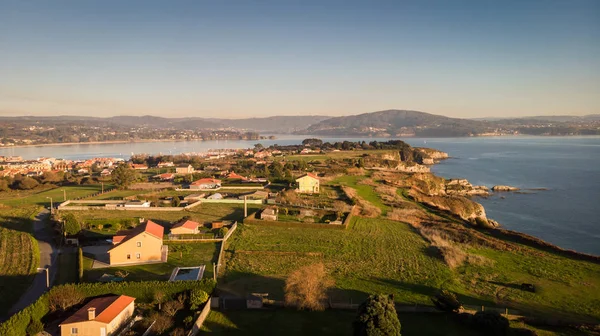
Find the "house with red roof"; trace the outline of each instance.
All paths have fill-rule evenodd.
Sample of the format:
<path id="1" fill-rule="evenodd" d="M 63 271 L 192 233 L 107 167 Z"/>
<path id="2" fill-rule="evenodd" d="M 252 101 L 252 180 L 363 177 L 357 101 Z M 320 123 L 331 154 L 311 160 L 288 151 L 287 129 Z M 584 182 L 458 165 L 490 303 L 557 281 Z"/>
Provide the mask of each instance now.
<path id="1" fill-rule="evenodd" d="M 134 264 L 148 262 L 167 262 L 167 248 L 163 244 L 164 227 L 149 220 L 147 222 L 136 227 L 130 230 L 122 231 L 118 232 L 113 238 L 113 247 L 108 250 L 110 265 L 121 265 Z"/>
<path id="2" fill-rule="evenodd" d="M 238 174 L 234 172 L 232 172 L 227 175 L 227 179 L 236 180 L 240 180 L 244 181 L 248 179 L 247 178 Z"/>
<path id="3" fill-rule="evenodd" d="M 319 193 L 320 182 L 318 176 L 312 173 L 308 173 L 300 177 L 295 180 L 298 184 L 297 192 L 302 193 Z"/>
<path id="4" fill-rule="evenodd" d="M 190 184 L 190 189 L 197 189 L 201 190 L 208 189 L 219 189 L 221 186 L 221 180 L 212 178 L 202 178 Z"/>
<path id="5" fill-rule="evenodd" d="M 171 181 L 175 178 L 175 174 L 173 173 L 165 173 L 157 175 L 156 175 L 153 177 L 161 181 Z"/>
<path id="6" fill-rule="evenodd" d="M 170 231 L 173 234 L 198 234 L 200 225 L 199 223 L 188 219 L 183 219 L 173 225 Z"/>
<path id="7" fill-rule="evenodd" d="M 130 320 L 134 312 L 135 298 L 123 295 L 113 295 L 94 298 L 84 306 L 62 322 L 59 326 L 61 331 L 61 336 L 104 336 L 113 335 Z"/>

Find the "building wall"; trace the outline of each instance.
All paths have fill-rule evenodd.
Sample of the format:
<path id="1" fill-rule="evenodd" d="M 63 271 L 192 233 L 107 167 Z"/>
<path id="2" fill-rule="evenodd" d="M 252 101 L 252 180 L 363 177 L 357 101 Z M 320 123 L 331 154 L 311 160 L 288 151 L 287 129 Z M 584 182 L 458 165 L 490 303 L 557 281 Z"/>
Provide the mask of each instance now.
<path id="1" fill-rule="evenodd" d="M 100 336 L 102 327 L 106 329 L 106 335 L 111 336 L 124 324 L 127 322 L 134 312 L 134 302 L 132 302 L 109 324 L 108 324 L 93 320 L 89 321 L 85 321 L 63 325 L 61 325 L 61 336 Z M 72 334 L 71 332 L 72 328 L 77 328 L 78 334 Z"/>
<path id="2" fill-rule="evenodd" d="M 151 261 L 161 261 L 162 237 L 159 239 L 149 234 L 144 232 L 125 242 L 116 246 L 117 247 L 110 251 L 110 264 L 113 265 L 118 264 L 137 263 Z M 142 246 L 138 247 L 136 242 L 142 242 Z M 140 259 L 137 259 L 136 254 L 140 252 Z M 127 254 L 130 254 L 131 258 L 127 260 Z"/>
<path id="3" fill-rule="evenodd" d="M 193 230 L 183 227 L 177 227 L 179 228 L 175 228 L 171 229 L 171 233 L 174 234 L 197 234 L 198 232 L 198 230 Z"/>
<path id="4" fill-rule="evenodd" d="M 311 178 L 312 177 L 306 176 L 298 180 L 299 184 L 298 190 L 299 192 L 310 193 L 318 193 L 319 191 L 319 180 Z"/>

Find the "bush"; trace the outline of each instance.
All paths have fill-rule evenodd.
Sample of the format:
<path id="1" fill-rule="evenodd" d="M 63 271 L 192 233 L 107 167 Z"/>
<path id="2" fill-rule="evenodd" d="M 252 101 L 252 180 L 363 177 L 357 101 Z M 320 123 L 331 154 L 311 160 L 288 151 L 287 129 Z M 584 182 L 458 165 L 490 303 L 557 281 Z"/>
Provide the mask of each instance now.
<path id="1" fill-rule="evenodd" d="M 156 322 L 152 325 L 152 331 L 160 335 L 164 333 L 173 326 L 173 320 L 170 316 L 162 315 L 164 314 L 155 313 L 149 318 L 154 321 Z"/>
<path id="2" fill-rule="evenodd" d="M 391 296 L 383 295 L 371 295 L 359 308 L 358 315 L 353 324 L 354 336 L 401 336 L 401 325 L 395 309 L 395 304 Z"/>
<path id="3" fill-rule="evenodd" d="M 509 323 L 508 319 L 498 313 L 494 311 L 480 311 L 475 314 L 472 319 L 472 322 L 474 326 L 487 335 L 495 335 L 500 336 L 507 335 L 509 328 Z"/>
<path id="4" fill-rule="evenodd" d="M 190 296 L 190 306 L 191 310 L 195 310 L 197 309 L 208 300 L 209 296 L 207 292 L 203 290 L 199 289 L 196 289 L 191 291 Z"/>
<path id="5" fill-rule="evenodd" d="M 454 293 L 450 292 L 446 290 L 442 290 L 435 295 L 435 296 L 431 298 L 432 303 L 433 302 L 437 309 L 447 312 L 458 312 L 462 306 Z"/>
<path id="6" fill-rule="evenodd" d="M 318 311 L 325 309 L 324 301 L 327 299 L 327 289 L 333 285 L 333 281 L 328 275 L 322 262 L 315 264 L 302 267 L 291 273 L 285 284 L 285 305 L 292 306 L 302 310 L 303 309 Z"/>
<path id="7" fill-rule="evenodd" d="M 162 308 L 163 312 L 168 315 L 172 317 L 174 317 L 178 311 L 184 308 L 184 306 L 181 302 L 174 300 L 165 303 Z"/>
<path id="8" fill-rule="evenodd" d="M 221 227 L 218 232 L 218 235 L 221 237 L 226 237 L 224 236 L 228 233 L 229 229 L 226 227 Z"/>
<path id="9" fill-rule="evenodd" d="M 194 321 L 193 316 L 186 316 L 183 320 L 183 322 L 186 326 L 187 327 L 191 326 Z"/>
<path id="10" fill-rule="evenodd" d="M 44 326 L 40 320 L 31 320 L 31 321 L 26 330 L 28 336 L 34 336 L 36 335 L 44 330 Z"/>
<path id="11" fill-rule="evenodd" d="M 76 285 L 69 284 L 67 285 L 56 287 L 49 294 L 49 307 L 51 311 L 56 311 L 60 309 L 61 311 L 65 311 L 71 307 L 83 301 L 84 295 L 77 289 Z"/>

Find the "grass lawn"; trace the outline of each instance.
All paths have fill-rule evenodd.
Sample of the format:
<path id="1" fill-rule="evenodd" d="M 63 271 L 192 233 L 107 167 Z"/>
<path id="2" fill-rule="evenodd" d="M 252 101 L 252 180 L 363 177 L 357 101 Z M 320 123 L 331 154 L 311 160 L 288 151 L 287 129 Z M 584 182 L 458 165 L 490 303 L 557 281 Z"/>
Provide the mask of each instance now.
<path id="1" fill-rule="evenodd" d="M 216 261 L 220 243 L 196 242 L 198 243 L 175 243 L 169 242 L 169 251 L 168 262 L 164 263 L 116 267 L 96 269 L 91 269 L 92 261 L 88 257 L 84 262 L 84 281 L 89 282 L 94 282 L 104 274 L 107 273 L 113 275 L 118 271 L 124 271 L 129 273 L 126 281 L 138 281 L 157 280 L 166 281 L 175 267 L 180 266 L 192 266 L 207 265 L 204 274 L 203 278 L 213 278 L 213 272 L 212 263 Z M 182 253 L 174 252 L 177 246 L 183 244 L 189 246 L 190 250 Z"/>
<path id="2" fill-rule="evenodd" d="M 57 285 L 71 283 L 78 283 L 78 278 L 77 253 L 75 252 L 71 253 L 67 252 L 63 252 L 58 255 L 58 273 L 54 285 Z"/>
<path id="3" fill-rule="evenodd" d="M 96 185 L 86 185 L 72 186 L 58 187 L 51 189 L 32 193 L 26 192 L 24 197 L 16 196 L 0 201 L 1 202 L 8 205 L 19 206 L 29 204 L 33 204 L 41 206 L 50 206 L 50 197 L 56 205 L 64 200 L 64 189 L 66 192 L 67 199 L 71 199 L 88 196 L 101 191 L 101 184 Z M 103 188 L 107 189 L 112 186 L 106 183 Z"/>
<path id="4" fill-rule="evenodd" d="M 125 197 L 127 197 L 139 194 L 146 192 L 147 191 L 139 190 L 116 190 L 116 189 L 94 197 L 89 198 L 89 200 L 120 200 L 124 198 Z"/>
<path id="5" fill-rule="evenodd" d="M 298 311 L 289 309 L 274 309 L 272 310 L 261 310 L 211 311 L 201 330 L 201 334 L 238 335 L 310 335 L 314 336 L 327 335 L 352 335 L 352 324 L 357 312 L 340 310 L 328 310 L 321 312 Z M 459 323 L 451 316 L 446 314 L 408 313 L 400 313 L 399 318 L 403 336 L 479 336 L 479 332 L 470 329 Z M 541 336 L 560 335 L 564 334 L 550 331 L 538 330 L 520 323 L 513 322 L 510 327 L 519 328 L 526 328 L 534 330 Z"/>
<path id="6" fill-rule="evenodd" d="M 30 233 L 32 230 L 32 221 L 39 208 L 35 206 L 27 206 L 19 208 L 0 207 L 0 316 L 7 312 L 29 286 L 39 265 L 39 250 L 37 242 Z"/>
<path id="7" fill-rule="evenodd" d="M 182 217 L 189 216 L 195 221 L 201 223 L 219 220 L 231 220 L 240 221 L 244 218 L 243 204 L 207 203 L 193 208 L 189 211 L 168 212 L 154 211 L 128 211 L 104 210 L 72 211 L 73 214 L 84 223 L 98 223 L 98 221 L 107 220 L 108 224 L 117 219 L 140 218 L 151 219 L 162 224 L 170 223 L 180 220 Z M 252 213 L 260 209 L 260 205 L 252 204 L 248 204 L 248 213 Z"/>
<path id="8" fill-rule="evenodd" d="M 600 320 L 600 265 L 571 259 L 532 249 L 521 252 L 499 251 L 487 248 L 471 249 L 469 253 L 483 257 L 489 262 L 481 264 L 467 264 L 452 270 L 433 253 L 426 242 L 406 224 L 389 220 L 355 217 L 347 230 L 308 229 L 289 227 L 269 227 L 242 225 L 227 244 L 225 281 L 219 285 L 224 289 L 243 294 L 251 292 L 267 292 L 272 299 L 282 299 L 285 278 L 292 271 L 301 266 L 323 261 L 336 283 L 330 299 L 340 302 L 360 302 L 370 293 L 393 293 L 397 302 L 413 304 L 430 304 L 429 297 L 442 287 L 457 292 L 462 304 L 509 307 L 537 315 L 569 317 L 596 323 Z M 519 283 L 534 283 L 538 293 L 529 293 L 516 288 Z"/>
<path id="9" fill-rule="evenodd" d="M 362 176 L 351 176 L 347 175 L 338 178 L 332 181 L 331 184 L 338 184 L 356 189 L 358 196 L 359 196 L 382 210 L 382 214 L 385 215 L 390 208 L 384 204 L 378 195 L 375 191 L 373 186 L 358 183 L 366 177 Z"/>

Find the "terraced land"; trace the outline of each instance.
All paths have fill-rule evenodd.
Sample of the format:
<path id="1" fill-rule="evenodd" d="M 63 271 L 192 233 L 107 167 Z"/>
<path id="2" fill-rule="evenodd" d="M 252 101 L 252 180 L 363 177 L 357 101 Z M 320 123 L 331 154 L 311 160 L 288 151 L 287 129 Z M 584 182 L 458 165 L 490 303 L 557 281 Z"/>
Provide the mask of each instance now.
<path id="1" fill-rule="evenodd" d="M 6 313 L 19 298 L 20 296 L 29 286 L 39 265 L 39 251 L 37 243 L 30 233 L 31 229 L 33 216 L 37 213 L 38 207 L 33 207 L 13 208 L 4 206 L 0 208 L 0 316 Z"/>

